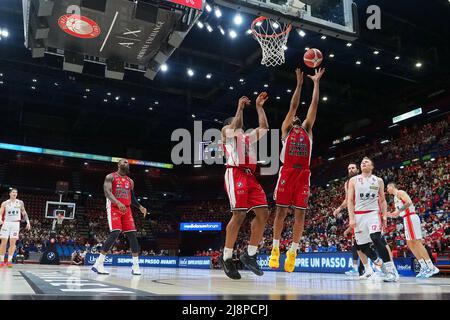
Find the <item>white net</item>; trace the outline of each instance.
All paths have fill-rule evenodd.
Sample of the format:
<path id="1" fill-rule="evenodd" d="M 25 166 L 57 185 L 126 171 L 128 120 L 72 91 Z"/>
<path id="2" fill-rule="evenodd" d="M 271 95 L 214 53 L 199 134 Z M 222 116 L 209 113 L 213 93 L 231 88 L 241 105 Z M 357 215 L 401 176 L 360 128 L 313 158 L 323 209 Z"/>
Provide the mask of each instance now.
<path id="1" fill-rule="evenodd" d="M 285 50 L 287 50 L 287 46 L 286 46 L 292 26 L 290 24 L 284 23 L 264 17 L 259 17 L 253 21 L 251 29 L 253 36 L 260 44 L 262 51 L 262 57 L 261 64 L 270 67 L 281 65 L 285 62 Z"/>
<path id="2" fill-rule="evenodd" d="M 62 214 L 57 214 L 55 218 L 53 220 L 52 227 L 52 231 L 56 231 L 55 230 L 57 226 L 60 227 L 63 223 L 65 216 Z"/>
<path id="3" fill-rule="evenodd" d="M 59 214 L 58 214 L 56 218 L 57 224 L 60 225 L 63 223 L 65 217 L 63 216 L 65 215 Z"/>

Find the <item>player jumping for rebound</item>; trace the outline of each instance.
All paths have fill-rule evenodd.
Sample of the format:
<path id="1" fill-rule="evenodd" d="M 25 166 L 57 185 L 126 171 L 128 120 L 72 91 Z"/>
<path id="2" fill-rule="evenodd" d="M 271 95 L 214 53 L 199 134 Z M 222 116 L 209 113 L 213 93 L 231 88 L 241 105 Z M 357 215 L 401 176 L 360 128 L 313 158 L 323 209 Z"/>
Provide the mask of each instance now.
<path id="1" fill-rule="evenodd" d="M 416 213 L 411 199 L 405 191 L 398 189 L 395 183 L 392 182 L 387 185 L 387 191 L 389 194 L 394 196 L 395 212 L 387 213 L 387 217 L 394 218 L 402 217 L 404 222 L 407 245 L 419 262 L 421 268 L 419 274 L 415 277 L 422 278 L 428 278 L 440 272 L 438 268 L 434 266 L 427 251 L 422 242 L 422 234 L 420 218 Z"/>
<path id="2" fill-rule="evenodd" d="M 99 274 L 110 274 L 104 268 L 104 262 L 106 255 L 122 232 L 127 235 L 129 242 L 133 258 L 132 275 L 141 275 L 139 264 L 139 246 L 137 238 L 136 229 L 130 205 L 138 208 L 145 217 L 147 214 L 147 209 L 140 205 L 134 194 L 134 183 L 132 179 L 128 177 L 129 171 L 129 162 L 125 159 L 121 159 L 118 163 L 118 171 L 107 175 L 105 179 L 103 187 L 106 199 L 106 205 L 108 222 L 111 233 L 108 238 L 104 243 L 100 254 L 92 268 L 93 271 Z"/>
<path id="3" fill-rule="evenodd" d="M 355 228 L 355 239 L 362 252 L 373 261 L 376 261 L 378 257 L 370 247 L 372 243 L 383 262 L 384 281 L 389 282 L 397 282 L 398 278 L 393 261 L 382 238 L 382 224 L 379 214 L 381 211 L 384 218 L 387 214 L 387 204 L 384 192 L 384 181 L 372 174 L 374 168 L 373 161 L 367 157 L 364 157 L 361 163 L 361 174 L 350 179 L 348 186 L 348 193 L 347 200 L 349 215 L 349 227 Z"/>
<path id="4" fill-rule="evenodd" d="M 251 232 L 249 244 L 245 253 L 240 256 L 241 261 L 249 270 L 261 277 L 263 273 L 257 263 L 257 253 L 258 245 L 262 239 L 266 223 L 269 215 L 266 194 L 254 175 L 256 168 L 257 159 L 255 143 L 267 133 L 269 127 L 265 112 L 263 107 L 268 98 L 267 93 L 263 92 L 256 98 L 256 108 L 258 115 L 259 127 L 246 134 L 243 129 L 243 109 L 250 104 L 250 100 L 246 97 L 239 98 L 238 108 L 235 117 L 225 120 L 222 130 L 222 138 L 226 158 L 225 187 L 230 203 L 232 215 L 226 229 L 225 247 L 219 261 L 225 273 L 230 278 L 236 280 L 242 278 L 232 259 L 234 246 L 241 226 L 245 219 L 247 213 L 253 210 L 256 215 L 251 224 Z"/>
<path id="5" fill-rule="evenodd" d="M 289 208 L 294 208 L 295 220 L 293 228 L 293 237 L 291 246 L 287 253 L 284 268 L 285 272 L 293 272 L 295 267 L 295 261 L 299 244 L 304 228 L 305 212 L 308 206 L 310 182 L 310 171 L 309 167 L 310 163 L 312 146 L 312 129 L 316 119 L 319 97 L 319 86 L 320 80 L 326 69 L 315 70 L 315 75 L 309 77 L 314 83 L 313 97 L 305 120 L 302 122 L 296 115 L 299 104 L 303 82 L 303 73 L 300 69 L 296 69 L 297 86 L 292 97 L 288 114 L 282 124 L 282 136 L 283 148 L 281 152 L 280 159 L 284 165 L 280 168 L 278 180 L 274 194 L 274 198 L 277 206 L 276 216 L 274 222 L 272 251 L 269 262 L 269 267 L 275 269 L 279 269 L 279 260 L 280 256 L 279 245 L 285 219 L 288 212 Z"/>
<path id="6" fill-rule="evenodd" d="M 16 242 L 19 237 L 20 223 L 23 217 L 26 221 L 26 229 L 27 231 L 31 229 L 30 222 L 22 200 L 17 199 L 18 190 L 14 188 L 9 192 L 10 199 L 3 202 L 0 209 L 0 237 L 1 241 L 0 250 L 0 267 L 6 266 L 10 268 L 12 267 L 12 260 L 16 247 Z M 10 244 L 8 252 L 8 262 L 5 264 L 4 262 L 6 258 L 6 248 L 9 239 Z"/>

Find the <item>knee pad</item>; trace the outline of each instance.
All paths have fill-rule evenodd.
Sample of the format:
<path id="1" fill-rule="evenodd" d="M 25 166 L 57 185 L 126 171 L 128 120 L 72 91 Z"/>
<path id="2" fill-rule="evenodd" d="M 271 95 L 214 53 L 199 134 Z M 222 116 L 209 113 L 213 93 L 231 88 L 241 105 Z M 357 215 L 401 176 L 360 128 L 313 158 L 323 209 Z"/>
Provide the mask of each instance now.
<path id="1" fill-rule="evenodd" d="M 381 235 L 381 240 L 384 246 L 387 246 L 387 242 L 385 236 L 383 235 Z"/>
<path id="2" fill-rule="evenodd" d="M 370 238 L 371 238 L 376 251 L 380 257 L 383 261 L 384 262 L 386 262 L 390 261 L 390 258 L 388 250 L 386 248 L 386 242 L 382 240 L 381 232 L 378 232 L 370 234 Z"/>
<path id="3" fill-rule="evenodd" d="M 371 243 L 365 243 L 367 244 L 359 245 L 359 249 L 370 259 L 373 261 L 375 261 L 378 257 L 377 253 L 375 251 L 371 245 Z"/>
<path id="4" fill-rule="evenodd" d="M 360 275 L 364 274 L 365 270 L 364 266 L 362 262 L 360 262 L 358 268 L 359 275 Z"/>
<path id="5" fill-rule="evenodd" d="M 113 231 L 112 231 L 107 239 L 104 243 L 102 249 L 102 251 L 108 252 L 114 244 L 119 236 L 121 232 L 120 230 L 115 230 Z"/>
<path id="6" fill-rule="evenodd" d="M 370 234 L 370 237 L 376 250 L 378 250 L 380 246 L 384 246 L 383 239 L 382 241 L 382 236 L 380 232 L 378 232 Z"/>
<path id="7" fill-rule="evenodd" d="M 358 260 L 358 248 L 357 244 L 354 244 L 352 248 L 352 252 L 353 260 Z"/>
<path id="8" fill-rule="evenodd" d="M 132 253 L 139 253 L 140 249 L 139 244 L 137 238 L 136 232 L 135 231 L 131 231 L 131 232 L 126 233 L 126 235 L 129 241 L 130 248 Z"/>

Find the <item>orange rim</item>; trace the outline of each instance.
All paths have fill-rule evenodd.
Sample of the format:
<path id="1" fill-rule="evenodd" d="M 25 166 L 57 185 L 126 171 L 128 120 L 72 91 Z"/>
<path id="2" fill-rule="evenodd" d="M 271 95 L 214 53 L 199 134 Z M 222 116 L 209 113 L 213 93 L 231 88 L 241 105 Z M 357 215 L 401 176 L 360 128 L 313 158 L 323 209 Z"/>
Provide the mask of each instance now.
<path id="1" fill-rule="evenodd" d="M 284 35 L 289 34 L 292 28 L 292 26 L 290 23 L 288 26 L 283 32 L 270 35 L 258 33 L 254 28 L 254 25 L 255 27 L 256 23 L 261 22 L 265 20 L 267 20 L 269 19 L 263 16 L 261 16 L 252 21 L 251 27 L 252 33 L 256 36 L 263 38 L 276 38 Z"/>

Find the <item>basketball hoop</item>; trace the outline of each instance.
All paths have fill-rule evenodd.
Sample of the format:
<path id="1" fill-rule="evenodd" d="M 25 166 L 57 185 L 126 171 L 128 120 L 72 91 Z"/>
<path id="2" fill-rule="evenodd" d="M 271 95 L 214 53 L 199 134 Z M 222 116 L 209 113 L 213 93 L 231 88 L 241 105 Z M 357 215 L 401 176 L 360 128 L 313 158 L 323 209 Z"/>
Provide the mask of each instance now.
<path id="1" fill-rule="evenodd" d="M 262 51 L 262 57 L 261 64 L 267 66 L 267 67 L 280 65 L 285 62 L 285 57 L 284 53 L 289 35 L 292 28 L 292 24 L 285 23 L 261 16 L 257 18 L 252 22 L 251 29 L 253 36 L 260 44 Z"/>

